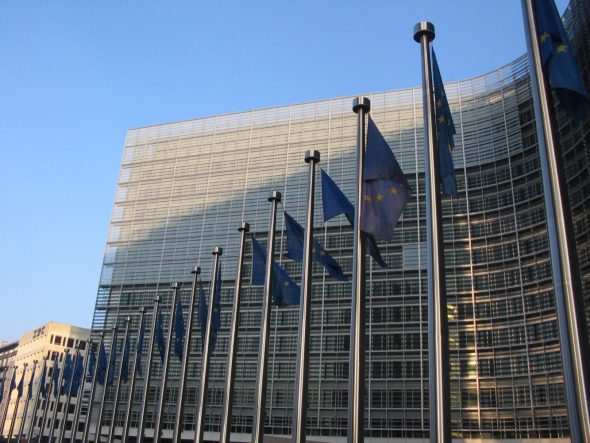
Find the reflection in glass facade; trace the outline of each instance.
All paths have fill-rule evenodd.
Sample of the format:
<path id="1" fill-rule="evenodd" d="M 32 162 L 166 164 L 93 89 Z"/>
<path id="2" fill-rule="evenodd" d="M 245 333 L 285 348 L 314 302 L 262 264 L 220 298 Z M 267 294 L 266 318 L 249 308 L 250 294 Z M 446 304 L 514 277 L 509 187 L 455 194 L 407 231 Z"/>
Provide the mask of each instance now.
<path id="1" fill-rule="evenodd" d="M 451 357 L 452 427 L 456 437 L 522 438 L 569 436 L 538 153 L 526 57 L 521 57 L 489 74 L 445 85 L 457 130 L 454 158 L 460 198 L 443 200 L 443 214 Z M 267 198 L 273 188 L 283 192 L 283 207 L 303 223 L 307 180 L 303 153 L 309 149 L 321 150 L 321 165 L 351 199 L 354 185 L 355 115 L 351 110 L 352 97 L 205 118 L 130 130 L 126 140 L 92 328 L 122 326 L 128 313 L 135 315 L 141 305 L 151 307 L 155 295 L 161 295 L 168 316 L 172 297 L 169 283 L 183 281 L 182 300 L 188 305 L 192 266 L 201 265 L 205 282 L 210 280 L 213 246 L 223 246 L 222 330 L 212 362 L 208 398 L 207 432 L 219 432 L 234 278 L 238 249 L 239 221 L 248 221 L 260 240 L 265 240 L 270 207 Z M 423 132 L 421 89 L 415 88 L 368 94 L 372 103 L 371 115 L 390 145 L 415 191 L 392 240 L 380 245 L 390 269 L 384 270 L 369 260 L 367 279 L 366 435 L 379 438 L 428 436 L 428 390 Z M 315 268 L 312 314 L 312 347 L 309 389 L 308 433 L 317 436 L 345 436 L 347 426 L 349 325 L 351 284 L 333 281 L 319 266 Z M 291 429 L 298 313 L 297 308 L 273 308 L 267 398 L 267 434 L 288 435 Z M 558 115 L 586 300 L 590 307 L 590 123 L 572 124 L 562 113 Z M 251 256 L 248 243 L 239 330 L 238 373 L 235 386 L 233 433 L 251 432 L 263 288 L 249 285 Z M 344 218 L 322 223 L 319 200 L 314 233 L 348 273 L 351 269 L 352 232 Z M 590 73 L 588 2 L 574 0 L 566 18 L 587 80 Z M 185 438 L 193 437 L 201 349 L 200 334 L 196 333 L 191 347 L 187 402 L 184 420 Z M 164 427 L 169 433 L 173 425 L 180 367 L 178 359 L 172 358 Z M 284 268 L 299 282 L 301 266 L 284 257 L 286 236 L 279 230 L 276 244 Z M 148 427 L 152 427 L 161 371 L 157 358 L 149 395 Z M 104 424 L 110 422 L 114 393 L 109 391 Z M 120 406 L 113 423 L 121 428 L 126 407 Z M 139 388 L 131 422 L 136 428 L 139 411 Z M 128 385 L 122 385 L 121 405 L 127 401 Z M 284 228 L 279 215 L 277 229 Z"/>

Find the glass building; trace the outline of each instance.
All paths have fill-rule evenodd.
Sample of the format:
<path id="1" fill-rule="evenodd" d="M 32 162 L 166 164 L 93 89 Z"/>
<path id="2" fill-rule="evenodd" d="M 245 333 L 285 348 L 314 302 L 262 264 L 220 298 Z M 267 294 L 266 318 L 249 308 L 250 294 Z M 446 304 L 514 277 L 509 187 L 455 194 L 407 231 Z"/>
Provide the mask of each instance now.
<path id="1" fill-rule="evenodd" d="M 457 131 L 453 155 L 460 198 L 443 200 L 444 247 L 449 314 L 452 421 L 453 435 L 465 438 L 509 438 L 568 437 L 569 433 L 546 225 L 546 219 L 527 58 L 523 56 L 491 73 L 445 85 Z M 140 306 L 152 307 L 154 296 L 161 295 L 167 329 L 172 301 L 171 282 L 183 282 L 181 293 L 186 318 L 193 266 L 202 266 L 204 283 L 210 282 L 213 246 L 223 246 L 222 328 L 212 360 L 207 400 L 206 437 L 217 438 L 220 426 L 240 222 L 247 221 L 258 239 L 266 241 L 270 208 L 267 198 L 274 189 L 283 192 L 283 208 L 303 223 L 307 181 L 303 152 L 312 148 L 321 151 L 321 166 L 353 201 L 356 115 L 351 110 L 352 96 L 314 102 L 197 119 L 130 130 L 126 139 L 93 321 L 93 331 L 123 325 L 127 315 L 133 315 L 132 328 L 137 329 Z M 371 115 L 393 150 L 414 192 L 391 241 L 379 244 L 390 269 L 382 269 L 368 257 L 365 435 L 384 439 L 427 437 L 429 427 L 425 212 L 422 95 L 420 87 L 366 94 L 371 100 Z M 314 269 L 308 422 L 308 435 L 333 438 L 346 436 L 351 284 L 335 281 L 318 265 Z M 587 309 L 590 313 L 590 120 L 574 124 L 556 107 Z M 267 394 L 266 433 L 287 437 L 291 429 L 299 309 L 273 307 Z M 232 433 L 249 434 L 252 426 L 263 288 L 250 285 L 251 250 L 248 242 L 242 297 Z M 352 231 L 344 217 L 323 223 L 319 197 L 316 203 L 315 235 L 347 272 L 351 272 Z M 588 86 L 590 77 L 590 6 L 586 0 L 573 0 L 564 17 Z M 195 333 L 191 347 L 183 437 L 193 437 L 201 356 L 200 334 Z M 181 363 L 172 355 L 164 421 L 165 436 L 172 433 Z M 286 241 L 281 209 L 277 221 L 277 257 L 292 277 L 300 282 L 301 266 L 285 257 Z M 124 384 L 116 417 L 111 417 L 114 388 L 108 388 L 103 426 L 112 422 L 121 433 L 129 386 Z M 156 358 L 149 392 L 148 429 L 153 427 L 161 371 L 160 360 Z M 140 408 L 140 387 L 131 412 L 134 436 Z"/>

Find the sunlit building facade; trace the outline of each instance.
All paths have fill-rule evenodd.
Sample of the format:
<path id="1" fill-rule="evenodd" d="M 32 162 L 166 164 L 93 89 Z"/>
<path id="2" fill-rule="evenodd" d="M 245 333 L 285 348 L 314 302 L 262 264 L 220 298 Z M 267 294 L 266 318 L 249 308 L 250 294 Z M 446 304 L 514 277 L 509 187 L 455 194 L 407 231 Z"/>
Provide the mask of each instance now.
<path id="1" fill-rule="evenodd" d="M 457 131 L 453 155 L 460 197 L 442 200 L 450 335 L 452 426 L 456 438 L 563 438 L 569 435 L 541 176 L 527 60 L 524 56 L 492 72 L 445 85 Z M 305 217 L 307 166 L 302 159 L 307 149 L 321 151 L 321 166 L 353 201 L 356 115 L 351 110 L 352 96 L 315 102 L 191 120 L 129 130 L 125 144 L 93 323 L 94 331 L 123 325 L 127 315 L 133 315 L 132 328 L 137 328 L 139 307 L 151 307 L 156 294 L 162 297 L 167 328 L 171 306 L 170 283 L 183 282 L 181 294 L 186 314 L 193 266 L 202 266 L 204 282 L 210 281 L 213 246 L 223 246 L 222 328 L 212 361 L 207 401 L 206 438 L 218 438 L 221 415 L 240 221 L 247 221 L 258 239 L 266 241 L 270 207 L 267 198 L 272 189 L 283 192 L 283 208 L 302 223 Z M 383 269 L 369 259 L 366 294 L 367 326 L 365 434 L 375 438 L 424 438 L 429 429 L 425 216 L 422 98 L 420 87 L 369 94 L 372 117 L 387 140 L 413 188 L 413 196 L 397 226 L 393 239 L 379 244 L 390 269 Z M 308 421 L 308 433 L 318 439 L 345 437 L 347 428 L 348 372 L 351 284 L 332 280 L 320 266 L 314 270 Z M 272 308 L 266 433 L 285 436 L 290 434 L 297 346 L 298 308 Z M 557 110 L 587 308 L 590 293 L 590 123 L 574 124 Z M 251 252 L 248 243 L 239 329 L 238 372 L 235 386 L 233 432 L 242 436 L 251 432 L 263 288 L 250 286 Z M 315 235 L 350 274 L 353 232 L 343 217 L 323 223 L 320 198 L 316 202 Z M 565 17 L 587 82 L 590 74 L 590 12 L 587 2 L 574 0 Z M 201 352 L 200 335 L 195 333 L 191 348 L 183 437 L 193 438 Z M 172 357 L 164 421 L 165 436 L 172 433 L 181 363 Z M 276 253 L 285 268 L 298 283 L 302 267 L 285 257 L 284 221 L 279 210 Z M 157 358 L 149 395 L 148 434 L 153 425 L 161 368 Z M 108 391 L 103 425 L 114 423 L 116 433 L 120 433 L 126 411 L 124 406 L 111 418 L 113 390 Z M 140 397 L 132 407 L 132 436 L 136 432 Z M 129 385 L 122 385 L 121 406 L 127 401 Z"/>

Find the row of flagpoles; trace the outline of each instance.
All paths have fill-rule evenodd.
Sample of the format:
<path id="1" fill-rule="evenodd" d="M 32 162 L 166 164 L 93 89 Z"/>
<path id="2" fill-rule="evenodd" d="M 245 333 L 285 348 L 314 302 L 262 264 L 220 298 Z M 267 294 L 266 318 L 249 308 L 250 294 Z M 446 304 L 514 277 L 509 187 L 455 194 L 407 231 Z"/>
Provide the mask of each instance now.
<path id="1" fill-rule="evenodd" d="M 562 24 L 552 0 L 522 0 L 531 70 L 531 79 L 546 203 L 551 257 L 572 441 L 590 441 L 588 344 L 581 289 L 568 206 L 563 168 L 558 150 L 551 89 L 555 92 L 565 111 L 575 120 L 584 116 L 587 97 Z M 353 101 L 353 111 L 357 114 L 356 207 L 351 203 L 325 171 L 321 171 L 324 221 L 343 214 L 354 228 L 349 376 L 349 443 L 364 442 L 365 328 L 365 260 L 366 250 L 382 267 L 388 267 L 380 254 L 376 240 L 390 240 L 395 225 L 411 195 L 411 189 L 390 148 L 369 115 L 371 101 L 361 96 Z M 422 22 L 415 26 L 414 38 L 420 44 L 422 58 L 426 197 L 430 427 L 430 441 L 451 442 L 448 332 L 442 235 L 441 194 L 458 197 L 452 157 L 454 125 L 435 55 L 430 46 L 435 35 L 432 23 Z M 274 244 L 277 210 L 283 196 L 274 190 L 269 198 L 271 207 L 266 251 L 252 235 L 252 285 L 264 285 L 258 368 L 255 396 L 252 442 L 263 442 L 266 404 L 266 388 L 271 306 L 300 305 L 299 328 L 292 438 L 294 443 L 304 442 L 306 437 L 307 397 L 312 276 L 312 261 L 322 264 L 330 276 L 340 281 L 348 280 L 341 267 L 313 237 L 315 166 L 321 159 L 318 151 L 309 151 L 304 155 L 309 168 L 305 229 L 285 211 L 288 257 L 302 263 L 301 289 L 274 259 Z M 195 305 L 201 326 L 202 360 L 194 441 L 202 443 L 204 434 L 209 363 L 220 326 L 221 264 L 222 248 L 216 247 L 208 308 L 199 276 L 200 268 L 193 268 L 193 281 L 186 332 L 179 294 L 180 286 L 174 282 L 170 324 L 165 339 L 159 297 L 155 298 L 137 438 L 138 443 L 144 441 L 149 384 L 152 376 L 152 358 L 156 343 L 163 366 L 153 435 L 155 443 L 160 441 L 173 333 L 175 354 L 182 362 L 180 386 L 172 441 L 179 442 L 181 437 L 192 321 Z M 100 440 L 108 386 L 115 381 L 117 330 L 112 328 L 110 355 L 107 359 L 102 332 L 98 345 L 98 359 L 93 347 L 86 362 L 77 350 L 74 359 L 66 352 L 63 371 L 58 371 L 55 357 L 50 387 L 57 399 L 60 392 L 68 396 L 79 395 L 80 378 L 91 377 L 90 405 L 87 417 L 91 417 L 97 383 L 103 386 L 94 441 Z M 121 384 L 131 379 L 122 435 L 123 442 L 128 439 L 136 375 L 143 375 L 142 359 L 146 311 L 142 307 L 133 368 L 129 371 L 130 317 L 126 320 L 122 356 L 114 396 L 112 420 L 108 423 L 107 440 L 112 442 Z M 230 435 L 244 247 L 249 225 L 243 221 L 239 229 L 241 236 L 233 305 L 220 442 L 229 443 Z M 70 441 L 74 441 L 81 410 L 77 404 Z M 36 368 L 35 361 L 25 405 L 25 413 L 32 395 L 32 381 Z M 24 370 L 20 383 L 16 385 L 14 372 L 11 384 L 22 397 Z M 41 394 L 46 399 L 45 383 L 40 383 L 35 398 L 35 406 Z M 49 434 L 54 435 L 57 408 L 53 409 Z M 84 429 L 83 442 L 92 441 L 88 422 Z M 58 431 L 58 442 L 64 437 L 65 418 Z M 47 419 L 47 405 L 43 411 L 42 430 Z M 48 367 L 44 359 L 42 378 Z M 23 419 L 17 438 L 22 436 Z M 14 417 L 8 436 L 13 433 Z"/>

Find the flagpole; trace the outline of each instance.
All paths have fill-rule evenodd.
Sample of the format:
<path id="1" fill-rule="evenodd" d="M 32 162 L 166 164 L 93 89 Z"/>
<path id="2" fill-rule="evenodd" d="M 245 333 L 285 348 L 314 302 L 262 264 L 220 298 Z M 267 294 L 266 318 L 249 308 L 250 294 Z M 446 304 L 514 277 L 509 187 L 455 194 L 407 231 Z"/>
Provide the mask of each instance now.
<path id="1" fill-rule="evenodd" d="M 224 393 L 224 406 L 221 426 L 220 443 L 230 443 L 232 415 L 233 392 L 237 355 L 237 343 L 240 311 L 239 307 L 243 270 L 243 261 L 245 246 L 245 240 L 250 228 L 249 222 L 242 222 L 238 230 L 241 234 L 237 268 L 234 292 L 234 298 L 232 312 L 232 319 L 230 329 L 230 337 L 228 353 L 227 375 Z"/>
<path id="2" fill-rule="evenodd" d="M 107 364 L 100 407 L 94 435 L 96 443 L 100 442 L 102 433 L 102 421 L 106 404 L 107 392 L 109 385 L 109 376 L 111 369 L 111 365 L 113 361 L 113 351 L 116 351 L 116 347 L 115 343 L 116 339 L 117 327 L 113 325 L 112 329 L 111 342 L 111 347 Z M 97 359 L 97 368 L 99 363 Z"/>
<path id="3" fill-rule="evenodd" d="M 294 398 L 292 443 L 306 443 L 306 427 L 308 392 L 309 354 L 312 279 L 313 233 L 314 207 L 315 173 L 315 166 L 320 160 L 320 151 L 312 150 L 305 152 L 304 161 L 309 164 L 307 209 L 305 233 L 303 248 L 302 281 L 302 293 L 299 316 L 298 356 L 297 361 L 295 394 Z"/>
<path id="4" fill-rule="evenodd" d="M 18 407 L 20 403 L 20 398 L 17 392 L 17 397 L 15 407 L 13 411 L 13 414 L 11 422 L 7 439 L 7 443 L 10 443 L 14 429 L 15 425 L 16 416 L 18 411 Z M 24 377 L 28 363 L 23 363 L 23 368 L 22 375 L 23 379 Z M 23 381 L 24 383 L 24 378 Z"/>
<path id="5" fill-rule="evenodd" d="M 217 280 L 217 274 L 219 271 L 219 262 L 223 251 L 221 247 L 216 246 L 211 254 L 214 256 L 214 263 L 211 281 L 211 292 L 208 309 L 207 325 L 205 337 L 205 342 L 203 347 L 201 371 L 196 421 L 195 426 L 195 442 L 202 443 L 204 432 L 204 423 L 206 408 L 208 377 L 211 349 L 211 345 L 210 341 L 212 321 Z"/>
<path id="6" fill-rule="evenodd" d="M 137 364 L 138 357 L 140 357 L 138 354 L 138 344 L 136 344 L 136 349 L 134 362 L 131 374 L 130 388 L 128 397 L 123 431 L 122 432 L 122 438 L 121 436 L 122 443 L 126 443 L 128 440 L 128 434 L 130 427 L 132 413 L 134 392 L 135 391 Z M 138 330 L 138 339 L 143 338 L 139 336 L 144 329 L 145 315 L 146 310 L 144 306 L 139 309 L 140 315 L 140 320 Z"/>
<path id="7" fill-rule="evenodd" d="M 49 410 L 49 406 L 53 389 L 54 383 L 54 379 L 53 374 L 50 378 L 49 388 L 47 392 L 46 402 L 45 403 L 40 430 L 38 440 L 40 443 L 43 439 L 43 433 L 47 423 L 47 415 Z M 57 366 L 53 369 L 57 370 Z"/>
<path id="8" fill-rule="evenodd" d="M 66 359 L 71 349 L 67 348 L 64 351 L 64 356 L 61 367 L 58 380 L 57 393 L 55 397 L 55 401 L 54 408 L 52 415 L 52 419 L 50 425 L 48 437 L 48 443 L 50 443 L 53 441 L 53 437 L 55 430 L 55 422 L 57 418 L 57 414 L 58 408 L 61 398 L 61 391 L 63 383 L 65 364 Z"/>
<path id="9" fill-rule="evenodd" d="M 0 439 L 3 435 L 6 420 L 7 419 L 8 409 L 12 392 L 9 385 L 9 391 L 6 397 L 6 401 L 3 413 L 0 430 Z M 13 367 L 13 378 L 16 371 L 16 367 Z"/>
<path id="10" fill-rule="evenodd" d="M 96 388 L 98 369 L 98 361 L 100 354 L 100 350 L 103 345 L 105 333 L 103 329 L 98 337 L 100 337 L 97 349 L 96 362 L 93 375 L 92 376 L 90 397 L 86 417 L 82 442 L 87 443 L 89 440 L 89 433 L 90 425 L 92 414 L 92 409 L 95 396 L 96 392 Z"/>
<path id="11" fill-rule="evenodd" d="M 357 114 L 356 206 L 355 212 L 353 258 L 352 279 L 353 283 L 352 287 L 350 341 L 349 370 L 348 440 L 348 443 L 362 443 L 364 439 L 364 411 L 365 367 L 365 303 L 364 298 L 365 294 L 365 236 L 360 229 L 362 204 L 363 206 L 362 184 L 366 137 L 366 118 L 370 108 L 370 100 L 365 97 L 358 97 L 353 100 L 352 110 Z"/>
<path id="12" fill-rule="evenodd" d="M 30 399 L 29 394 L 30 396 L 29 390 L 31 389 L 35 374 L 38 361 L 36 358 L 33 362 L 33 367 L 32 371 L 31 378 L 27 392 L 24 409 L 19 427 L 18 435 L 17 438 L 17 442 L 20 442 L 24 430 L 24 426 L 28 410 Z"/>
<path id="13" fill-rule="evenodd" d="M 538 30 L 532 0 L 522 0 L 522 5 L 528 53 L 531 84 L 543 185 L 555 296 L 569 423 L 572 441 L 590 442 L 590 369 L 588 337 L 579 267 L 562 156 L 557 148 L 558 132 L 553 113 L 552 98 L 549 81 L 544 75 L 538 39 Z"/>
<path id="14" fill-rule="evenodd" d="M 139 422 L 136 439 L 136 443 L 142 443 L 144 438 L 144 432 L 147 418 L 146 413 L 148 398 L 149 384 L 151 376 L 152 362 L 154 343 L 155 342 L 156 326 L 159 309 L 160 300 L 161 300 L 160 296 L 155 296 L 154 302 L 153 315 L 151 325 L 151 336 L 148 353 L 148 361 L 146 365 L 146 372 L 143 390 L 143 399 L 142 406 L 139 417 Z"/>
<path id="15" fill-rule="evenodd" d="M 69 407 L 71 399 L 72 386 L 77 366 L 79 363 L 79 343 L 76 347 L 77 354 L 74 358 L 73 366 L 67 393 L 65 405 L 62 409 L 62 418 L 58 435 L 58 442 L 62 442 L 65 429 L 65 425 L 67 420 L 68 412 Z"/>
<path id="16" fill-rule="evenodd" d="M 113 441 L 117 409 L 121 385 L 121 379 L 123 368 L 123 355 L 125 351 L 125 347 L 128 345 L 129 333 L 129 329 L 131 321 L 131 317 L 127 316 L 125 323 L 125 338 L 122 350 L 122 356 L 121 363 L 119 367 L 118 375 L 113 406 L 113 411 L 108 426 L 108 441 L 111 442 Z"/>
<path id="17" fill-rule="evenodd" d="M 191 294 L 189 305 L 187 324 L 187 330 L 184 344 L 183 355 L 183 359 L 181 369 L 179 389 L 179 396 L 175 420 L 175 424 L 173 430 L 173 442 L 180 443 L 182 432 L 184 409 L 184 403 L 186 392 L 186 380 L 188 372 L 188 368 L 190 349 L 190 344 L 192 336 L 192 328 L 197 289 L 198 279 L 202 269 L 198 266 L 195 266 L 192 270 L 193 278 Z"/>
<path id="18" fill-rule="evenodd" d="M 86 376 L 90 354 L 93 342 L 90 338 L 87 342 L 87 346 L 86 357 L 84 360 L 82 374 L 82 379 L 78 388 L 76 392 L 76 399 L 73 422 L 72 423 L 72 429 L 70 437 L 70 443 L 75 443 L 80 413 L 81 409 L 82 397 L 81 393 L 83 393 Z"/>
<path id="19" fill-rule="evenodd" d="M 164 365 L 162 374 L 158 408 L 155 425 L 153 440 L 154 443 L 159 443 L 161 438 L 161 427 L 162 429 L 165 401 L 165 392 L 167 385 L 167 377 L 169 366 L 170 354 L 173 329 L 174 329 L 174 323 L 177 300 L 179 294 L 180 284 L 177 281 L 170 286 L 173 291 L 173 295 L 171 316 L 169 322 L 169 326 L 167 339 L 165 349 Z"/>
<path id="20" fill-rule="evenodd" d="M 435 128 L 430 47 L 430 42 L 435 38 L 434 24 L 427 22 L 420 22 L 414 26 L 414 39 L 421 45 L 423 88 L 423 104 L 424 126 L 426 197 L 427 261 L 428 291 L 429 371 L 430 427 L 430 442 L 447 442 L 451 440 L 450 405 L 449 359 L 447 304 L 444 274 L 444 255 L 442 231 L 439 160 L 435 140 Z"/>
<path id="21" fill-rule="evenodd" d="M 33 403 L 33 411 L 30 423 L 27 432 L 27 439 L 30 443 L 32 440 L 32 435 L 34 431 L 34 427 L 35 421 L 37 415 L 37 411 L 38 403 L 41 391 L 41 383 L 43 375 L 46 370 L 47 361 L 48 357 L 44 355 L 43 360 L 43 365 L 41 373 L 42 374 L 39 380 L 36 393 L 35 395 L 35 399 Z"/>
<path id="22" fill-rule="evenodd" d="M 272 302 L 271 286 L 272 268 L 272 264 L 274 260 L 274 248 L 277 204 L 281 201 L 281 192 L 274 190 L 268 200 L 271 204 L 271 212 L 269 225 L 264 289 L 263 295 L 262 318 L 259 351 L 258 369 L 256 389 L 256 399 L 252 438 L 251 439 L 252 443 L 263 443 L 265 422 L 267 367 L 270 329 L 270 322 Z"/>

